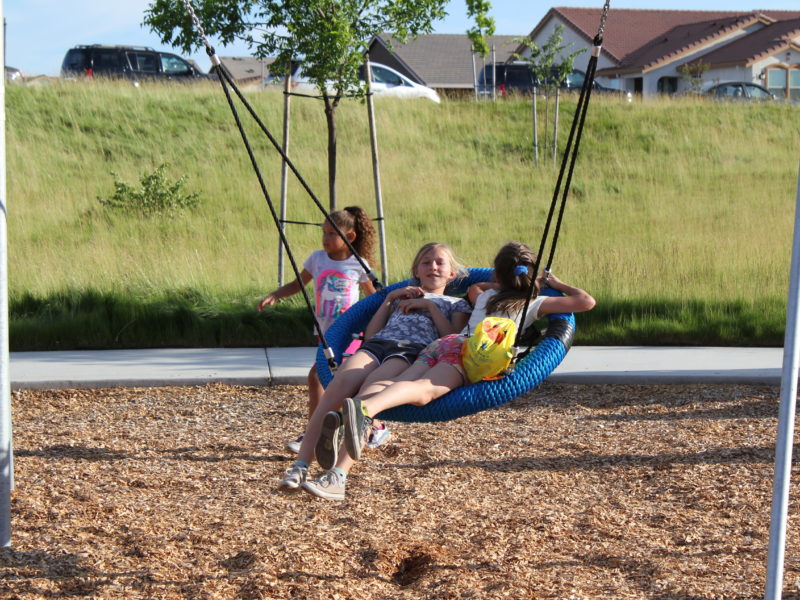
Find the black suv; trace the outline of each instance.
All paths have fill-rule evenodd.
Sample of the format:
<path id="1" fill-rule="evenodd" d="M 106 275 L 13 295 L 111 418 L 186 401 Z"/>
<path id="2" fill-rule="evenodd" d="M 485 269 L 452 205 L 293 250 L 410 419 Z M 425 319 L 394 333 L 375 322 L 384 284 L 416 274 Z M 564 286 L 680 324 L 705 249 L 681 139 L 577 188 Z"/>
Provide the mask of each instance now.
<path id="1" fill-rule="evenodd" d="M 136 81 L 151 79 L 184 81 L 198 79 L 208 79 L 208 75 L 203 73 L 193 64 L 177 55 L 156 51 L 149 47 L 137 46 L 111 46 L 95 44 L 96 45 L 77 46 L 68 50 L 61 67 L 61 77 L 67 79 L 82 77 L 89 79 L 96 77 L 132 79 Z"/>
<path id="2" fill-rule="evenodd" d="M 497 94 L 503 96 L 510 92 L 523 93 L 531 93 L 534 87 L 535 81 L 533 73 L 527 63 L 514 62 L 516 63 L 498 63 L 493 67 L 490 63 L 478 74 L 478 93 L 490 95 L 492 90 L 493 74 L 496 74 L 497 84 Z M 574 68 L 560 83 L 558 87 L 563 90 L 580 91 L 583 86 L 585 75 L 583 71 Z M 594 80 L 593 92 L 608 93 L 621 93 L 618 90 L 604 86 Z M 550 84 L 558 81 L 558 71 L 555 67 L 551 73 Z"/>

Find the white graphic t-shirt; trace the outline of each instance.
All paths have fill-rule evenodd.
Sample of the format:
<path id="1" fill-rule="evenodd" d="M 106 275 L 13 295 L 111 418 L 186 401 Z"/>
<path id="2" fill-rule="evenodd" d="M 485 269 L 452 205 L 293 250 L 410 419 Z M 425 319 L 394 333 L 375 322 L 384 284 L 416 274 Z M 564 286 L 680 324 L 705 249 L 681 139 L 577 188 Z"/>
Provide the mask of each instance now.
<path id="1" fill-rule="evenodd" d="M 356 258 L 352 256 L 344 260 L 331 260 L 324 250 L 316 250 L 305 261 L 303 267 L 312 275 L 315 293 L 315 313 L 324 334 L 333 322 L 359 299 L 359 283 L 368 281 L 368 277 Z"/>

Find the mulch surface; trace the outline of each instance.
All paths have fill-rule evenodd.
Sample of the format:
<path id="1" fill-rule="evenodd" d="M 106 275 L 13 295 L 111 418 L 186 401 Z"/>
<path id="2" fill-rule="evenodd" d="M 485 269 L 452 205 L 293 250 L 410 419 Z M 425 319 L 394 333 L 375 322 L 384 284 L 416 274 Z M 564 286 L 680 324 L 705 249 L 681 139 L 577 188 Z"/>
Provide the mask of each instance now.
<path id="1" fill-rule="evenodd" d="M 41 391 L 14 392 L 15 487 L 12 503 L 12 547 L 0 549 L 0 598 L 251 599 L 549 598 L 566 599 L 756 599 L 764 596 L 779 389 L 769 386 L 582 386 L 548 384 L 500 408 L 443 424 L 389 423 L 394 438 L 386 447 L 370 451 L 349 477 L 347 501 L 337 502 L 278 492 L 275 487 L 291 459 L 282 446 L 304 425 L 305 388 L 288 386 L 261 388 L 214 385 L 178 388 Z M 792 500 L 786 549 L 784 598 L 800 598 L 796 500 Z M 799 498 L 796 473 L 790 497 Z"/>

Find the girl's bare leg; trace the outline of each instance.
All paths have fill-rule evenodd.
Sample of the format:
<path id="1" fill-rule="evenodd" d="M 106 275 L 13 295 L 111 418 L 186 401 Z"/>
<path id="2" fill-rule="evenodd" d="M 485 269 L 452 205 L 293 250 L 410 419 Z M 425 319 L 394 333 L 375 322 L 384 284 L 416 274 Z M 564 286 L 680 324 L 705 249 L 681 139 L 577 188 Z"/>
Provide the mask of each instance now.
<path id="1" fill-rule="evenodd" d="M 448 363 L 439 363 L 433 367 L 428 367 L 426 363 L 420 361 L 415 363 L 402 374 L 403 380 L 398 381 L 381 392 L 373 395 L 367 399 L 363 399 L 360 392 L 358 398 L 362 400 L 370 416 L 376 415 L 385 410 L 405 404 L 425 405 L 431 401 L 444 395 L 450 391 L 465 384 L 464 380 L 458 370 Z M 340 451 L 336 467 L 347 473 L 355 462 L 349 455 L 343 446 Z"/>
<path id="2" fill-rule="evenodd" d="M 316 407 L 310 416 L 298 454 L 296 459 L 310 464 L 314 457 L 314 450 L 321 430 L 324 417 L 329 411 L 340 409 L 345 398 L 355 394 L 369 374 L 378 368 L 378 362 L 366 352 L 356 351 L 336 372 L 333 379 L 323 393 Z"/>

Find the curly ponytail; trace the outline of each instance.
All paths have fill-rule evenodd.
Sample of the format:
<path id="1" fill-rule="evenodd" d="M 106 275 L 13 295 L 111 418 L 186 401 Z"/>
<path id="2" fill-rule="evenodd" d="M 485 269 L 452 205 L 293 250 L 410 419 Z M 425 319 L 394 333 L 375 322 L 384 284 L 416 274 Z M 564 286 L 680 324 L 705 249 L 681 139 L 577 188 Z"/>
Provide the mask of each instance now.
<path id="1" fill-rule="evenodd" d="M 336 211 L 330 214 L 331 220 L 344 232 L 354 231 L 356 236 L 352 244 L 358 255 L 364 259 L 371 265 L 373 264 L 373 257 L 377 236 L 375 228 L 371 220 L 365 210 L 358 206 L 349 206 L 342 210 Z"/>

